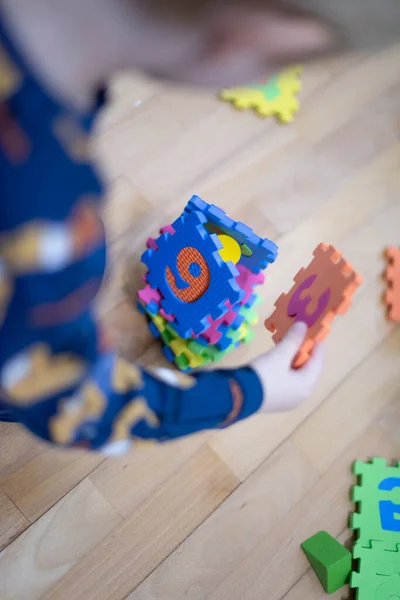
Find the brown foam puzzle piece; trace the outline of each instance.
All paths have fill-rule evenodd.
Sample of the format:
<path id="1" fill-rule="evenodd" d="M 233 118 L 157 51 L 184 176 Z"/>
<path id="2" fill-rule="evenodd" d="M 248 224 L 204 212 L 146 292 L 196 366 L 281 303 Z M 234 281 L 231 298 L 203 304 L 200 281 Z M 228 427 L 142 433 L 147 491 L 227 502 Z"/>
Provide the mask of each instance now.
<path id="1" fill-rule="evenodd" d="M 388 309 L 388 317 L 391 321 L 400 322 L 400 247 L 391 246 L 386 249 L 386 256 L 388 263 L 385 274 L 385 278 L 388 284 L 384 299 Z"/>
<path id="2" fill-rule="evenodd" d="M 295 321 L 302 321 L 308 324 L 308 332 L 306 338 L 293 363 L 293 367 L 297 368 L 306 363 L 311 354 L 315 344 L 323 340 L 329 333 L 331 323 L 337 314 L 343 314 L 350 305 L 352 296 L 357 288 L 362 282 L 362 277 L 354 271 L 352 267 L 333 246 L 322 243 L 312 252 L 314 257 L 308 266 L 300 270 L 294 278 L 295 283 L 289 292 L 280 296 L 275 304 L 275 309 L 271 316 L 265 320 L 265 328 L 274 333 L 273 339 L 277 344 Z"/>

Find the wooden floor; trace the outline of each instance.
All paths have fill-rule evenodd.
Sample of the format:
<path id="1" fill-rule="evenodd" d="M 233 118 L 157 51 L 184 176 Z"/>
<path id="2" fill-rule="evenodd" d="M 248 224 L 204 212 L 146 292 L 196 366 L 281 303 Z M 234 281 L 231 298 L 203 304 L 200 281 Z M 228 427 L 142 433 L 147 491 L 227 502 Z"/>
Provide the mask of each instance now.
<path id="1" fill-rule="evenodd" d="M 280 259 L 268 271 L 261 314 L 268 316 L 278 295 L 287 290 L 296 271 L 309 261 L 313 248 L 322 240 L 336 245 L 366 278 L 348 314 L 336 322 L 328 342 L 324 374 L 312 398 L 294 413 L 258 417 L 219 433 L 205 433 L 167 446 L 146 448 L 119 459 L 105 459 L 101 456 L 54 451 L 34 440 L 16 425 L 0 426 L 0 541 L 4 549 L 0 556 L 1 600 L 318 600 L 326 597 L 300 550 L 299 543 L 322 527 L 345 542 L 350 536 L 347 526 L 352 461 L 378 455 L 392 459 L 400 455 L 400 328 L 387 323 L 381 303 L 383 259 L 381 253 L 386 244 L 400 243 L 400 48 L 378 54 L 335 61 L 305 69 L 301 110 L 294 124 L 283 126 L 234 110 L 210 94 L 171 90 L 139 78 L 123 77 L 116 81 L 114 102 L 99 124 L 96 152 L 105 166 L 111 192 L 105 215 L 110 247 L 110 275 L 98 307 L 126 357 L 161 363 L 160 353 L 132 302 L 141 271 L 138 260 L 147 236 L 176 217 L 193 192 L 227 210 L 229 214 L 279 243 Z M 259 323 L 255 342 L 237 352 L 227 364 L 247 361 L 271 346 L 270 336 Z M 343 589 L 331 598 L 348 596 Z"/>

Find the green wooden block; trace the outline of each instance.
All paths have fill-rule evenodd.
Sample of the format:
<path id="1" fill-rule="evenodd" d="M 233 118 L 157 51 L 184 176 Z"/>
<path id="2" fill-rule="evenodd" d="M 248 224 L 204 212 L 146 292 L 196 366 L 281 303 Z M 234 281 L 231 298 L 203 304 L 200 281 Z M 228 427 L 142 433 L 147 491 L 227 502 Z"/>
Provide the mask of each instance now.
<path id="1" fill-rule="evenodd" d="M 303 550 L 326 592 L 332 593 L 338 590 L 346 584 L 352 569 L 352 557 L 350 552 L 334 538 L 324 531 L 320 531 L 301 544 Z"/>

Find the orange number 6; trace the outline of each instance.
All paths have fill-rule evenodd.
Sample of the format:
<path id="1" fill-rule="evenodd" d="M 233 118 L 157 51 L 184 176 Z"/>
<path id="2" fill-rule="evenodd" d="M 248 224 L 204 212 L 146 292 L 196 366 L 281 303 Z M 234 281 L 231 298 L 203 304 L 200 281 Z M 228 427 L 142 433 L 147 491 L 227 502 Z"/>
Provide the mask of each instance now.
<path id="1" fill-rule="evenodd" d="M 193 303 L 203 296 L 210 284 L 210 270 L 206 261 L 202 254 L 196 248 L 190 247 L 186 247 L 179 251 L 177 258 L 177 268 L 178 274 L 185 284 L 179 288 L 177 284 L 177 279 L 169 266 L 166 267 L 166 276 L 167 282 L 173 292 L 180 301 L 187 303 Z"/>

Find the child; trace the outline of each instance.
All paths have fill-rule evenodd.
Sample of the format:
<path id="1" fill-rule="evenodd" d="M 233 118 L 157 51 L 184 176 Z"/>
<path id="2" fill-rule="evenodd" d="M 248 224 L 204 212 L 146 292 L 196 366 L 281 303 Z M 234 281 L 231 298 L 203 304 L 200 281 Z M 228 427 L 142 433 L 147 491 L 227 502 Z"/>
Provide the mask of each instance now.
<path id="1" fill-rule="evenodd" d="M 183 376 L 164 369 L 145 371 L 101 349 L 101 340 L 90 305 L 101 283 L 105 261 L 103 227 L 98 215 L 102 187 L 86 156 L 84 140 L 105 97 L 103 85 L 117 69 L 138 67 L 162 78 L 210 85 L 228 85 L 258 78 L 286 63 L 324 53 L 339 47 L 361 46 L 391 40 L 399 30 L 400 4 L 382 0 L 379 4 L 372 0 L 297 0 L 290 3 L 276 1 L 172 0 L 55 0 L 1 0 L 0 7 L 0 354 L 1 412 L 3 420 L 18 420 L 43 439 L 65 446 L 79 446 L 115 454 L 128 450 L 134 438 L 166 440 L 207 428 L 225 427 L 258 411 L 277 411 L 293 408 L 308 396 L 322 367 L 319 347 L 305 367 L 295 372 L 290 365 L 305 335 L 306 326 L 298 322 L 278 346 L 248 367 Z"/>

